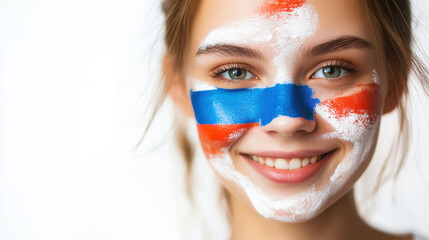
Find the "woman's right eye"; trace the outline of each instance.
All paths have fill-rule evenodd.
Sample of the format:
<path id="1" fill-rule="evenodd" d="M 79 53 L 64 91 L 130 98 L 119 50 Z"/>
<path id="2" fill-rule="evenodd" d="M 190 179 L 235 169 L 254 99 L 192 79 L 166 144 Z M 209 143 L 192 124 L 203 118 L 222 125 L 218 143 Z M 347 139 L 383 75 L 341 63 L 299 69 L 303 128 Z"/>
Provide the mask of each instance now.
<path id="1" fill-rule="evenodd" d="M 256 77 L 249 71 L 244 69 L 238 68 L 234 68 L 222 72 L 218 75 L 226 79 L 233 80 L 244 80 L 253 79 Z"/>
<path id="2" fill-rule="evenodd" d="M 212 76 L 211 77 L 218 81 L 223 81 L 228 83 L 229 84 L 240 84 L 240 86 L 244 83 L 248 84 L 249 82 L 250 81 L 255 80 L 259 80 L 258 76 L 253 73 L 252 68 L 252 67 L 246 64 L 236 63 L 229 63 L 220 66 L 211 71 Z"/>

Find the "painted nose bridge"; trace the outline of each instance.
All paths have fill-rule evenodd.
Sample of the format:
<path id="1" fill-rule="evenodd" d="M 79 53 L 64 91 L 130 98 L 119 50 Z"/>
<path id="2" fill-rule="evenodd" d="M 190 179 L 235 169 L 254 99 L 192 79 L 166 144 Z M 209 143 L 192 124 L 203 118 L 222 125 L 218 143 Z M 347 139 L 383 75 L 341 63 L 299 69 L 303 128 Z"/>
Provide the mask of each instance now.
<path id="1" fill-rule="evenodd" d="M 319 99 L 313 98 L 313 94 L 312 89 L 305 85 L 285 84 L 278 84 L 273 87 L 267 88 L 239 89 L 220 89 L 203 91 L 191 92 L 191 97 L 197 122 L 200 124 L 235 124 L 258 123 L 262 126 L 269 124 L 274 119 L 280 116 L 285 116 L 293 118 L 303 118 L 308 120 L 312 120 L 316 105 L 320 103 Z"/>
<path id="2" fill-rule="evenodd" d="M 261 114 L 261 125 L 264 126 L 268 124 L 276 118 L 280 116 L 286 116 L 292 118 L 303 118 L 307 120 L 314 120 L 315 106 L 321 102 L 313 96 L 313 92 L 311 88 L 305 85 L 285 84 L 279 84 L 272 88 L 267 88 L 261 96 L 265 106 L 267 106 Z"/>

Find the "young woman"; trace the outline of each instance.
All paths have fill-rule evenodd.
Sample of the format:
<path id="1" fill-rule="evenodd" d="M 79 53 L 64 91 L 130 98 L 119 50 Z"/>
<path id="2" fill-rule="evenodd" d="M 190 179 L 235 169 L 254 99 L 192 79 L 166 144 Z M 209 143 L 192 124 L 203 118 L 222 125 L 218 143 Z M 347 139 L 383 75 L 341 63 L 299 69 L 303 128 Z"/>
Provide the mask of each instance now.
<path id="1" fill-rule="evenodd" d="M 402 102 L 407 93 L 407 81 L 413 59 L 410 45 L 412 41 L 410 3 L 404 0 L 218 0 L 165 0 L 163 6 L 166 17 L 166 51 L 163 63 L 164 93 L 170 95 L 186 115 L 196 120 L 201 145 L 209 162 L 225 186 L 231 217 L 231 239 L 413 239 L 412 235 L 394 236 L 372 229 L 357 215 L 352 188 L 371 160 L 376 145 L 381 116 L 398 108 L 404 113 Z M 189 160 L 192 155 L 184 139 L 185 157 Z M 427 79 L 422 79 L 423 85 L 427 87 Z"/>

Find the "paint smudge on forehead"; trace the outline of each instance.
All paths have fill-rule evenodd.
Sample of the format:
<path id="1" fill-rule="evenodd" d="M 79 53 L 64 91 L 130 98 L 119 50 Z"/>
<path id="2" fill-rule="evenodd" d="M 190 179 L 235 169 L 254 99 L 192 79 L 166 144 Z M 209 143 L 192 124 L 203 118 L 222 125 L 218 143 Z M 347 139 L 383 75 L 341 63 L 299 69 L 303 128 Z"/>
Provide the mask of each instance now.
<path id="1" fill-rule="evenodd" d="M 291 12 L 295 9 L 301 7 L 302 7 L 305 2 L 305 0 L 266 0 L 264 4 L 258 9 L 260 14 L 264 15 L 273 16 L 283 12 Z"/>

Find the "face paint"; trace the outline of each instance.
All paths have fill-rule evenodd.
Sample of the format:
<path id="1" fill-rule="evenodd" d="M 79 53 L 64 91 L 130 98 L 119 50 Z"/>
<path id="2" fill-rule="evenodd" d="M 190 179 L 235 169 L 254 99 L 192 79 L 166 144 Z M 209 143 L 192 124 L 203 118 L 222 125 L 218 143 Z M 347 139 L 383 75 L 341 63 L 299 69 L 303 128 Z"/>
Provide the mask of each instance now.
<path id="1" fill-rule="evenodd" d="M 288 1 L 274 0 L 269 0 L 271 1 L 266 1 L 264 5 L 263 5 L 259 8 L 259 12 L 264 15 L 273 16 L 278 15 L 282 13 L 289 12 L 291 12 L 298 8 L 302 7 L 305 2 L 304 0 L 292 0 Z"/>
<path id="2" fill-rule="evenodd" d="M 362 121 L 363 127 L 367 128 L 372 125 L 376 122 L 378 111 L 379 113 L 380 107 L 379 102 L 374 102 L 374 95 L 378 90 L 378 84 L 374 83 L 373 84 L 363 85 L 364 89 L 363 89 L 358 93 L 348 96 L 339 97 L 325 101 L 321 104 L 324 105 L 329 106 L 330 112 L 329 119 L 335 118 L 338 122 L 351 117 L 352 116 L 359 116 L 363 119 L 356 120 L 356 123 Z M 360 88 L 360 85 L 355 86 Z"/>
<path id="3" fill-rule="evenodd" d="M 258 15 L 253 18 L 240 21 L 212 30 L 202 44 L 201 49 L 218 44 L 269 44 L 276 52 L 271 64 L 278 70 L 272 87 L 247 89 L 220 89 L 202 84 L 195 80 L 191 93 L 191 97 L 202 147 L 210 163 L 219 175 L 243 189 L 256 211 L 264 217 L 286 222 L 304 221 L 312 218 L 325 206 L 327 201 L 343 187 L 348 178 L 353 175 L 369 151 L 379 117 L 380 107 L 373 102 L 381 102 L 378 83 L 356 86 L 360 90 L 348 95 L 335 96 L 322 102 L 313 96 L 313 90 L 307 86 L 292 84 L 289 69 L 297 51 L 305 39 L 314 34 L 317 28 L 317 14 L 311 5 L 299 0 L 281 1 L 268 0 L 257 11 Z M 265 126 L 278 116 L 284 116 L 314 120 L 314 116 L 318 116 L 333 127 L 334 131 L 320 136 L 316 141 L 339 139 L 351 142 L 353 146 L 352 151 L 338 165 L 328 181 L 322 184 L 316 183 L 298 194 L 291 194 L 285 190 L 272 191 L 252 181 L 250 177 L 242 174 L 236 168 L 230 154 L 231 147 L 245 135 L 250 129 Z"/>
<path id="4" fill-rule="evenodd" d="M 340 96 L 331 100 L 325 101 L 316 108 L 316 112 L 336 130 L 320 137 L 323 139 L 340 139 L 352 142 L 353 146 L 352 152 L 340 163 L 331 178 L 331 182 L 341 185 L 347 180 L 346 178 L 355 172 L 358 167 L 366 157 L 372 145 L 372 140 L 375 133 L 375 127 L 381 115 L 381 98 L 380 87 L 378 83 L 379 79 L 373 78 L 375 83 L 363 85 L 361 90 L 349 96 Z M 377 74 L 372 76 L 379 76 Z"/>
<path id="5" fill-rule="evenodd" d="M 239 136 L 251 128 L 257 126 L 265 126 L 278 116 L 287 116 L 295 118 L 300 117 L 310 120 L 314 120 L 313 116 L 316 105 L 321 102 L 317 99 L 313 98 L 313 92 L 309 87 L 304 85 L 300 86 L 293 84 L 277 84 L 276 86 L 268 88 L 242 89 L 222 89 L 191 92 L 191 97 L 201 139 L 207 146 L 205 148 L 212 154 L 219 153 L 222 147 L 226 147 L 234 142 L 234 136 Z"/>
<path id="6" fill-rule="evenodd" d="M 258 123 L 248 123 L 246 124 L 224 124 L 220 125 L 202 124 L 197 125 L 200 141 L 207 158 L 212 158 L 219 154 L 223 154 L 225 149 L 232 145 L 234 143 L 245 133 L 252 128 L 258 126 Z"/>
<path id="7" fill-rule="evenodd" d="M 197 103 L 193 106 L 198 124 L 230 124 L 259 123 L 264 126 L 271 122 L 273 119 L 279 116 L 288 116 L 294 118 L 301 117 L 310 120 L 314 120 L 313 115 L 315 112 L 315 107 L 320 101 L 314 98 L 311 88 L 305 85 L 285 84 L 278 84 L 273 87 L 265 88 L 241 89 L 221 89 L 205 91 L 197 91 L 191 93 L 191 101 Z"/>
<path id="8" fill-rule="evenodd" d="M 225 44 L 237 45 L 246 44 L 269 44 L 278 52 L 272 60 L 273 66 L 277 68 L 277 74 L 274 83 L 292 83 L 290 69 L 286 66 L 291 66 L 295 55 L 302 43 L 316 31 L 318 24 L 317 13 L 310 4 L 305 3 L 305 1 L 291 0 L 287 1 L 283 0 L 267 0 L 264 5 L 257 9 L 255 17 L 230 23 L 228 26 L 217 28 L 210 32 L 201 45 L 201 50 L 211 46 Z"/>
<path id="9" fill-rule="evenodd" d="M 237 183 L 246 193 L 258 213 L 265 217 L 284 222 L 293 222 L 306 220 L 312 217 L 320 210 L 324 203 L 338 191 L 358 168 L 362 161 L 368 153 L 368 149 L 375 133 L 375 127 L 380 115 L 380 99 L 379 84 L 362 85 L 362 90 L 347 96 L 340 96 L 324 101 L 316 106 L 316 111 L 324 120 L 329 122 L 336 130 L 321 136 L 320 139 L 340 139 L 353 142 L 354 146 L 352 151 L 338 166 L 326 185 L 319 187 L 314 184 L 307 190 L 299 194 L 287 195 L 268 193 L 262 188 L 257 186 L 246 176 L 237 171 L 229 154 L 227 148 L 236 141 L 251 128 L 260 125 L 256 123 L 230 125 L 214 124 L 199 124 L 198 126 L 201 142 L 205 152 L 215 170 L 227 180 Z"/>
<path id="10" fill-rule="evenodd" d="M 279 51 L 272 61 L 272 65 L 276 67 L 278 72 L 275 81 L 277 83 L 285 83 L 290 82 L 290 69 L 286 67 L 292 65 L 296 53 L 302 43 L 316 31 L 318 24 L 317 12 L 313 9 L 311 5 L 306 4 L 304 0 L 266 0 L 265 4 L 260 7 L 259 11 L 271 24 L 275 26 L 275 36 L 277 36 L 272 46 Z"/>

